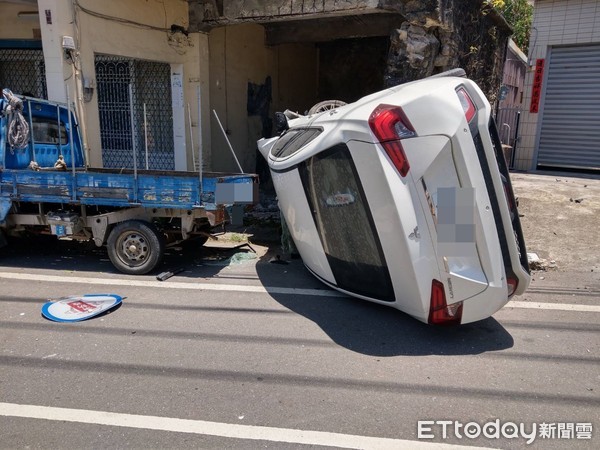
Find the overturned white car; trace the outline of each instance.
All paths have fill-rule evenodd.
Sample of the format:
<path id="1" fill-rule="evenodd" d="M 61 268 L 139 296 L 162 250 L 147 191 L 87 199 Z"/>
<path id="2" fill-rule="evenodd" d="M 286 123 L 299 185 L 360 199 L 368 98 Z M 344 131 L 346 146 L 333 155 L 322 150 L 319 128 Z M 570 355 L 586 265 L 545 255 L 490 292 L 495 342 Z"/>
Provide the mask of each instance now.
<path id="1" fill-rule="evenodd" d="M 281 209 L 305 266 L 327 285 L 353 296 L 394 307 L 422 321 L 434 324 L 460 324 L 487 318 L 504 306 L 512 295 L 523 293 L 530 279 L 525 247 L 515 200 L 490 106 L 484 95 L 474 82 L 458 76 L 436 76 L 384 90 L 347 105 L 308 116 L 300 116 L 286 112 L 288 128 L 280 136 L 258 141 L 259 149 L 268 162 Z"/>

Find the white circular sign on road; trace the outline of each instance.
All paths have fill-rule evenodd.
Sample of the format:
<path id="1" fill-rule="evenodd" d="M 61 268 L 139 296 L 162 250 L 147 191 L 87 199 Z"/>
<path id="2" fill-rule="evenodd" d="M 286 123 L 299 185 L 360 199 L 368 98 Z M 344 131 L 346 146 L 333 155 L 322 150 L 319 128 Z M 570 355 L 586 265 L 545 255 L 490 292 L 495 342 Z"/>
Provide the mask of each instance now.
<path id="1" fill-rule="evenodd" d="M 86 294 L 81 296 L 71 296 L 48 302 L 43 305 L 41 313 L 46 318 L 53 321 L 62 322 L 75 322 L 85 320 L 94 317 L 115 307 L 122 302 L 122 297 L 115 294 Z"/>

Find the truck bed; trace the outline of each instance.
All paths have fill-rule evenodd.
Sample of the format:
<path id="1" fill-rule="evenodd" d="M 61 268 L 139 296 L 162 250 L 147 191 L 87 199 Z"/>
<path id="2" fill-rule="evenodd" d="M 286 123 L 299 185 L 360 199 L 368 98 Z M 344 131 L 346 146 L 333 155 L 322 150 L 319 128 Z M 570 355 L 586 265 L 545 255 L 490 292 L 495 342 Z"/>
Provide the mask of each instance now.
<path id="1" fill-rule="evenodd" d="M 182 209 L 203 208 L 207 210 L 216 210 L 218 204 L 241 203 L 252 203 L 257 188 L 258 176 L 253 174 L 203 173 L 201 183 L 198 172 L 166 171 L 137 171 L 137 175 L 131 170 L 95 168 L 85 170 L 67 171 L 45 170 L 40 171 L 5 169 L 0 169 L 0 201 L 5 204 L 16 201 L 110 206 L 119 207 L 139 206 L 149 208 L 169 208 Z"/>

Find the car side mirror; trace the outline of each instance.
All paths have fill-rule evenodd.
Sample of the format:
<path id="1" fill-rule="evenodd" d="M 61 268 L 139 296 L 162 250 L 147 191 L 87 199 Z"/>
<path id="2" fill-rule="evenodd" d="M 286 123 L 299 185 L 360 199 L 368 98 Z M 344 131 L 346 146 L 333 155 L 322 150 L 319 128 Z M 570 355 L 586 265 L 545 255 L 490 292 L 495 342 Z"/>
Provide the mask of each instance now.
<path id="1" fill-rule="evenodd" d="M 275 123 L 275 129 L 277 133 L 278 134 L 279 134 L 289 129 L 289 126 L 285 114 L 281 112 L 276 112 L 274 121 Z"/>

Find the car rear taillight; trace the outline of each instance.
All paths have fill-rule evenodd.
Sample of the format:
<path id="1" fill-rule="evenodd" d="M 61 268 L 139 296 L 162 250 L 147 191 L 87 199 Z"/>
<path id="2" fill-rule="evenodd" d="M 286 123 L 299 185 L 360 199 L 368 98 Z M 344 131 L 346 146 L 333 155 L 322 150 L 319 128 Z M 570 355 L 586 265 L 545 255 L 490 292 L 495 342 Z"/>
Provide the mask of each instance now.
<path id="1" fill-rule="evenodd" d="M 439 281 L 434 279 L 432 282 L 430 305 L 428 323 L 436 325 L 455 325 L 460 324 L 462 316 L 463 302 L 458 302 L 447 306 L 444 285 Z"/>
<path id="2" fill-rule="evenodd" d="M 507 277 L 508 293 L 508 298 L 512 297 L 512 296 L 516 290 L 518 285 L 518 279 L 516 278 L 511 277 Z"/>
<path id="3" fill-rule="evenodd" d="M 410 167 L 402 146 L 400 140 L 416 136 L 414 129 L 403 111 L 400 107 L 391 105 L 381 104 L 371 113 L 368 122 L 372 131 L 386 152 L 395 167 L 403 177 L 407 175 Z"/>
<path id="4" fill-rule="evenodd" d="M 476 112 L 476 108 L 471 98 L 465 89 L 461 87 L 456 91 L 466 118 L 469 123 L 475 116 Z"/>

